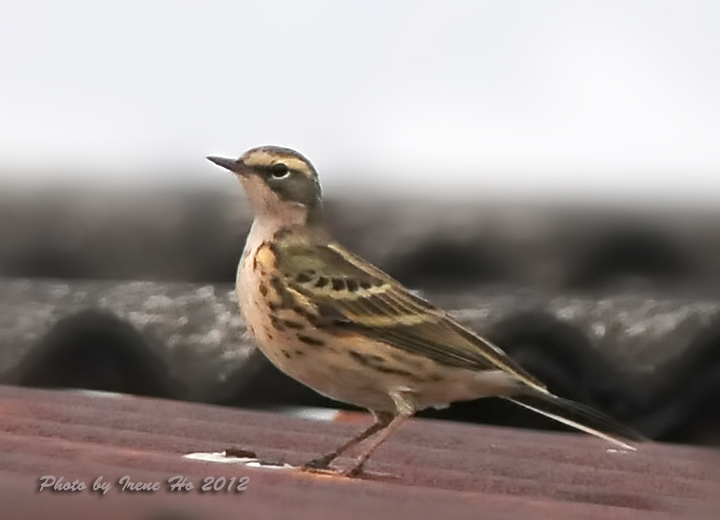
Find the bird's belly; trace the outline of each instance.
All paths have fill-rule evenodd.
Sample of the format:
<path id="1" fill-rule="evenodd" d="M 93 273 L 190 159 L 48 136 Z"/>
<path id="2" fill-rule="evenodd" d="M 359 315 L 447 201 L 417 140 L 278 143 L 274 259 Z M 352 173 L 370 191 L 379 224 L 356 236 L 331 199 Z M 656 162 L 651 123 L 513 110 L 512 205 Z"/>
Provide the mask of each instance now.
<path id="1" fill-rule="evenodd" d="M 289 376 L 330 398 L 352 404 L 375 411 L 394 411 L 394 405 L 388 391 L 386 378 L 355 364 L 338 344 L 320 340 L 322 336 L 315 331 L 278 331 L 268 334 L 267 328 L 257 328 L 256 339 L 259 348 L 274 365 Z M 298 334 L 304 338 L 312 338 L 312 344 L 298 339 Z"/>
<path id="2" fill-rule="evenodd" d="M 394 411 L 394 404 L 386 387 L 385 381 L 371 373 L 358 369 L 347 362 L 347 357 L 337 350 L 328 348 L 326 352 L 311 351 L 299 355 L 299 350 L 294 352 L 293 356 L 303 357 L 303 362 L 292 358 L 273 359 L 268 356 L 283 372 L 320 393 L 332 399 L 356 405 L 373 411 Z M 268 351 L 263 349 L 267 356 Z"/>

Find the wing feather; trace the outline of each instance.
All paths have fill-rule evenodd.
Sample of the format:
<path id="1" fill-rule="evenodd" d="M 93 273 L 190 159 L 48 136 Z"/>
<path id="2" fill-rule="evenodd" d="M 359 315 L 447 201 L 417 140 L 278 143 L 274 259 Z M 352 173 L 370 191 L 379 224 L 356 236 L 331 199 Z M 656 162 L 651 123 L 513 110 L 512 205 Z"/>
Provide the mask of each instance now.
<path id="1" fill-rule="evenodd" d="M 427 356 L 441 364 L 475 370 L 499 369 L 511 373 L 522 382 L 538 391 L 548 392 L 543 385 L 518 365 L 500 349 L 457 322 L 445 312 L 413 294 L 390 276 L 334 243 L 285 242 L 274 248 L 277 265 L 290 292 L 304 295 L 302 304 L 314 307 L 307 310 L 321 319 L 324 326 L 334 327 L 341 331 L 360 333 L 405 351 Z"/>

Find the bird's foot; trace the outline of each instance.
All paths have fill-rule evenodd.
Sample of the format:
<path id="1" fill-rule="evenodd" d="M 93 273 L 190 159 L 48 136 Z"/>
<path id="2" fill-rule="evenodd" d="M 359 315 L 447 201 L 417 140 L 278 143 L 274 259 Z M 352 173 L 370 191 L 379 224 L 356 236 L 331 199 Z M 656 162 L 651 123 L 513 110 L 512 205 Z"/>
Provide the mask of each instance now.
<path id="1" fill-rule="evenodd" d="M 324 470 L 329 468 L 330 462 L 334 459 L 330 459 L 326 457 L 322 457 L 314 459 L 309 461 L 303 465 L 303 469 L 312 470 Z"/>
<path id="2" fill-rule="evenodd" d="M 364 473 L 364 461 L 355 464 L 349 468 L 341 472 L 342 475 L 351 478 L 356 478 L 360 476 Z"/>
<path id="3" fill-rule="evenodd" d="M 353 464 L 350 468 L 342 470 L 338 469 L 334 469 L 330 467 L 330 464 L 336 457 L 325 456 L 310 461 L 303 465 L 301 470 L 314 473 L 338 475 L 350 478 L 356 478 L 360 476 L 364 473 L 364 461 L 362 462 Z"/>
<path id="4" fill-rule="evenodd" d="M 302 469 L 310 471 L 317 470 L 326 470 L 329 468 L 330 464 L 336 457 L 324 456 L 309 461 L 303 465 Z"/>

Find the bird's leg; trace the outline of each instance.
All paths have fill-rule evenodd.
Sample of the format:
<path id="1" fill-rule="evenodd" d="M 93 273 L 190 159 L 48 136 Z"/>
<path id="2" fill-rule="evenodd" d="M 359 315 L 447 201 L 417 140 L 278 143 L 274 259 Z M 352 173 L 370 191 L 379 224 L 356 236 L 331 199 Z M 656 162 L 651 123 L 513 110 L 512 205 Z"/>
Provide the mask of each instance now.
<path id="1" fill-rule="evenodd" d="M 416 412 L 416 406 L 411 393 L 398 391 L 390 394 L 395 404 L 397 412 L 393 419 L 386 425 L 368 445 L 356 460 L 354 465 L 350 469 L 343 472 L 346 476 L 355 476 L 362 473 L 364 464 L 372 454 L 396 429 Z"/>
<path id="2" fill-rule="evenodd" d="M 394 415 L 388 412 L 372 412 L 375 418 L 375 422 L 371 426 L 364 430 L 358 435 L 328 454 L 312 460 L 305 464 L 303 468 L 312 469 L 324 469 L 328 467 L 331 462 L 349 449 L 387 427 L 393 419 Z"/>

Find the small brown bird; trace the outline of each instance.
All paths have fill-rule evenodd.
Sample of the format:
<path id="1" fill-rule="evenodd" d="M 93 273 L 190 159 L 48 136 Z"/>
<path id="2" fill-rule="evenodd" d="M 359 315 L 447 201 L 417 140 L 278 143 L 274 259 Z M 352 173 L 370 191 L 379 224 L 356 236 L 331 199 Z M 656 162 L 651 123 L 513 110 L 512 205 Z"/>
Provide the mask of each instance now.
<path id="1" fill-rule="evenodd" d="M 429 407 L 443 407 L 453 402 L 492 396 L 501 396 L 520 405 L 628 449 L 634 449 L 621 438 L 640 440 L 639 435 L 595 410 L 551 394 L 544 385 L 520 367 L 499 348 L 456 321 L 449 314 L 417 296 L 387 274 L 342 247 L 330 237 L 324 225 L 320 186 L 316 170 L 304 156 L 287 148 L 267 146 L 250 149 L 237 160 L 210 156 L 208 160 L 237 174 L 249 198 L 255 216 L 238 269 L 236 290 L 242 317 L 262 352 L 283 372 L 328 397 L 369 409 L 376 418 L 373 425 L 334 451 L 307 463 L 306 468 L 325 469 L 343 452 L 373 436 L 346 475 L 358 474 L 373 451 L 396 429 L 417 411 Z"/>

